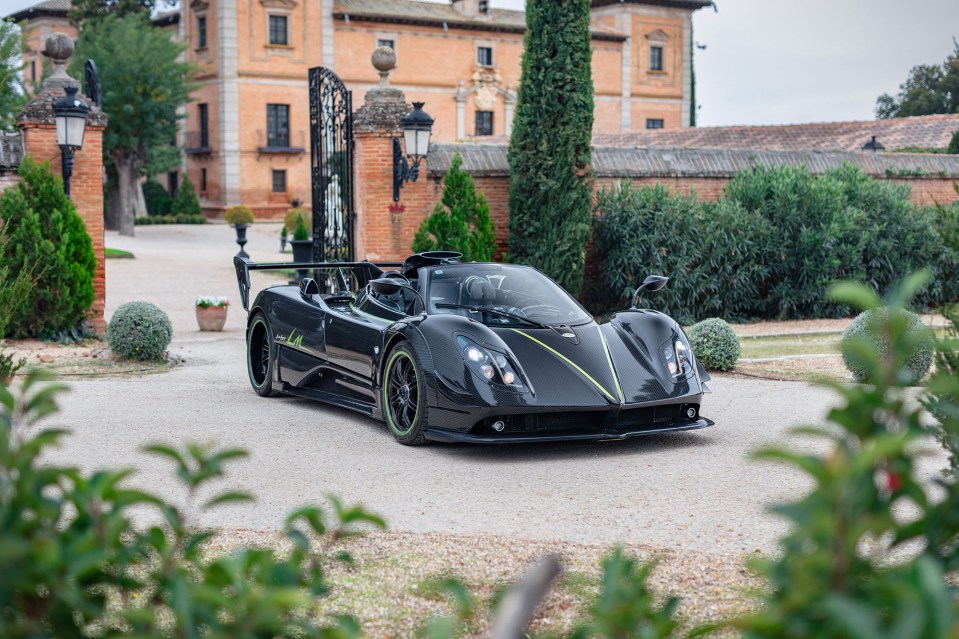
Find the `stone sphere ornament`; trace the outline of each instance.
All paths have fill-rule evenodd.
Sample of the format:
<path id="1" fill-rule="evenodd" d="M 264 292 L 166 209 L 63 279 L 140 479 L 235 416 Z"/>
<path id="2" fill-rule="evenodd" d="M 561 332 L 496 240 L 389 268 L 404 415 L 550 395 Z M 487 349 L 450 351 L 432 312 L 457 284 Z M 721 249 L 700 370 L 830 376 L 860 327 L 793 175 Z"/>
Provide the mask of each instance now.
<path id="1" fill-rule="evenodd" d="M 54 32 L 46 39 L 43 51 L 43 54 L 55 62 L 64 62 L 74 54 L 75 46 L 73 39 L 65 33 L 59 32 Z"/>
<path id="2" fill-rule="evenodd" d="M 390 71 L 394 69 L 396 65 L 396 53 L 391 47 L 379 46 L 374 49 L 371 58 L 371 62 L 375 69 L 379 72 L 380 78 L 379 88 L 384 88 L 389 86 L 388 78 Z"/>

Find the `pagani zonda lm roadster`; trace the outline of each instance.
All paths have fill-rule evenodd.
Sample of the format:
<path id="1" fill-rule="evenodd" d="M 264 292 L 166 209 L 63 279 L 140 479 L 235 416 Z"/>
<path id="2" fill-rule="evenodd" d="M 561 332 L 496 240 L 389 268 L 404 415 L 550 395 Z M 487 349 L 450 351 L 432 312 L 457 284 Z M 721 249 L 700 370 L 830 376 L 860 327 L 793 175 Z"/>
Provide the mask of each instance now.
<path id="1" fill-rule="evenodd" d="M 247 353 L 249 378 L 254 390 L 262 396 L 288 394 L 327 402 L 383 419 L 396 440 L 409 446 L 434 441 L 489 443 L 621 439 L 655 432 L 689 430 L 713 425 L 699 413 L 708 375 L 698 363 L 679 324 L 659 312 L 634 308 L 640 291 L 661 289 L 667 278 L 650 276 L 637 291 L 633 306 L 600 325 L 569 294 L 541 272 L 526 266 L 490 263 L 461 263 L 459 253 L 431 252 L 411 256 L 402 264 L 343 263 L 257 264 L 237 256 L 235 264 L 243 306 L 248 310 Z M 249 305 L 250 271 L 298 268 L 298 284 L 268 286 Z"/>

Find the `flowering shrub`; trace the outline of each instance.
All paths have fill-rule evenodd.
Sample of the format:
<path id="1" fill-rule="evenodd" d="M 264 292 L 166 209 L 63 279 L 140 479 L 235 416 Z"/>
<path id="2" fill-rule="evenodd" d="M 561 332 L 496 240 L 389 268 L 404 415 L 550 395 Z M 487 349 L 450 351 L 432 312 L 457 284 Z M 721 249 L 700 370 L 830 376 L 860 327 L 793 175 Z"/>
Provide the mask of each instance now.
<path id="1" fill-rule="evenodd" d="M 228 297 L 218 296 L 197 296 L 195 300 L 195 306 L 203 308 L 214 307 L 228 307 L 230 304 Z"/>

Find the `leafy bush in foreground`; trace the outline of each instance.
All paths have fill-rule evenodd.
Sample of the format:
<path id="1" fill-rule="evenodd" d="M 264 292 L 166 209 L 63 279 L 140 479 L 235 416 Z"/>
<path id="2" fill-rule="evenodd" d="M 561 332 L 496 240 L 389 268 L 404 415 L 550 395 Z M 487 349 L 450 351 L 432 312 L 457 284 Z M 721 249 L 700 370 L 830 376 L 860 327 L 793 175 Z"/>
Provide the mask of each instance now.
<path id="1" fill-rule="evenodd" d="M 886 310 L 879 308 L 868 310 L 857 316 L 844 330 L 840 344 L 844 362 L 857 381 L 861 383 L 871 383 L 868 357 L 875 353 L 884 358 L 891 358 L 891 345 L 883 329 L 884 323 L 888 321 L 885 317 Z M 932 333 L 922 322 L 920 317 L 908 311 L 901 311 L 902 315 L 906 320 L 906 330 L 913 344 L 913 350 L 900 373 L 900 383 L 911 385 L 918 383 L 927 373 L 932 363 L 935 350 L 935 345 Z"/>
<path id="2" fill-rule="evenodd" d="M 0 268 L 8 268 L 8 276 L 15 278 L 26 272 L 35 282 L 29 295 L 15 300 L 6 333 L 14 337 L 43 337 L 76 330 L 85 320 L 94 299 L 93 278 L 96 262 L 91 239 L 71 200 L 63 192 L 62 180 L 51 172 L 48 163 L 40 163 L 25 157 L 19 168 L 21 181 L 0 193 L 0 217 L 8 241 L 0 259 Z"/>
<path id="3" fill-rule="evenodd" d="M 172 338 L 173 332 L 172 325 L 167 314 L 150 302 L 135 301 L 122 304 L 114 314 L 109 323 L 106 335 L 107 342 L 114 354 L 122 358 L 137 360 L 158 360 L 162 359 Z"/>
<path id="4" fill-rule="evenodd" d="M 42 383 L 46 378 L 31 372 L 17 393 L 0 386 L 0 587 L 0 636 L 10 639 L 135 636 L 140 638 L 201 637 L 212 639 L 306 638 L 343 639 L 359 636 L 358 624 L 350 617 L 315 618 L 315 601 L 329 592 L 324 569 L 333 560 L 331 544 L 365 524 L 382 527 L 382 520 L 358 507 L 347 507 L 331 496 L 332 513 L 318 507 L 301 508 L 287 517 L 284 534 L 289 547 L 281 554 L 262 548 L 241 547 L 225 555 L 204 552 L 212 533 L 194 528 L 196 516 L 224 504 L 251 500 L 245 493 L 229 492 L 214 495 L 195 508 L 189 506 L 219 478 L 228 462 L 246 454 L 237 450 L 212 450 L 191 444 L 183 449 L 157 445 L 146 449 L 172 462 L 189 504 L 185 509 L 124 485 L 131 471 L 98 471 L 92 474 L 38 460 L 66 435 L 63 430 L 38 430 L 38 422 L 56 411 L 55 398 L 65 387 Z M 145 509 L 157 523 L 147 528 L 133 526 L 132 515 L 135 508 L 140 522 Z"/>
<path id="5" fill-rule="evenodd" d="M 951 472 L 959 475 L 959 392 L 955 389 L 932 384 L 922 403 L 938 422 L 932 430 L 948 454 Z M 945 335 L 937 340 L 935 360 L 936 368 L 940 376 L 946 375 L 959 378 L 959 305 L 942 309 L 942 313 L 949 322 Z"/>
<path id="6" fill-rule="evenodd" d="M 774 509 L 791 522 L 791 530 L 783 539 L 780 557 L 754 562 L 771 586 L 758 611 L 734 623 L 746 639 L 816 637 L 820 639 L 882 638 L 955 639 L 959 634 L 959 617 L 954 596 L 943 575 L 959 568 L 959 485 L 955 474 L 934 480 L 928 487 L 915 466 L 926 432 L 922 423 L 923 409 L 910 400 L 901 371 L 908 365 L 920 336 L 910 328 L 912 320 L 904 308 L 928 277 L 928 273 L 910 277 L 886 302 L 886 311 L 876 316 L 875 330 L 889 346 L 887 355 L 861 344 L 860 357 L 872 385 L 824 384 L 834 389 L 842 403 L 829 412 L 829 426 L 801 428 L 798 432 L 827 441 L 831 445 L 821 454 L 777 448 L 759 452 L 759 458 L 784 462 L 809 476 L 814 488 L 802 498 Z M 834 299 L 865 310 L 879 310 L 884 304 L 869 288 L 844 283 L 834 289 Z M 939 371 L 929 385 L 950 394 L 959 391 L 959 379 L 951 372 Z M 925 488 L 939 494 L 936 500 L 928 499 Z M 908 511 L 909 517 L 893 516 Z"/>
<path id="7" fill-rule="evenodd" d="M 741 354 L 741 349 L 738 336 L 728 323 L 719 318 L 710 318 L 694 325 L 686 332 L 693 352 L 696 357 L 707 370 L 713 370 L 726 371 L 734 367 Z"/>

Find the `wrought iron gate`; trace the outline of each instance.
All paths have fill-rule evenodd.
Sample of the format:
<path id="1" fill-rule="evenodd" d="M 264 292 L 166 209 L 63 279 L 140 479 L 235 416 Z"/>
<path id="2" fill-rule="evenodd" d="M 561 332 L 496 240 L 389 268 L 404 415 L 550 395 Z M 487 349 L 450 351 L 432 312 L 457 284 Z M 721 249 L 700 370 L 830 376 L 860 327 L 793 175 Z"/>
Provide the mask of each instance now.
<path id="1" fill-rule="evenodd" d="M 352 94 L 333 70 L 323 67 L 309 69 L 311 170 L 313 234 L 313 259 L 318 262 L 339 261 L 352 261 L 354 257 L 354 214 Z"/>

